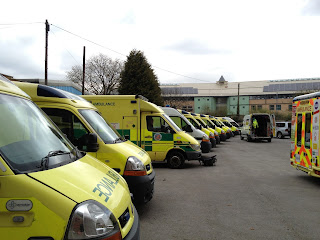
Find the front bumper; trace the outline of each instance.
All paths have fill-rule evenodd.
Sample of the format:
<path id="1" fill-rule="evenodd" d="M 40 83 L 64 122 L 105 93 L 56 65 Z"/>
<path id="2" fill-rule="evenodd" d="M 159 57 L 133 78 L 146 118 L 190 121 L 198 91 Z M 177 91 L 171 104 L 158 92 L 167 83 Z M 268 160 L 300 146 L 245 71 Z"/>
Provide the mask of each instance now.
<path id="1" fill-rule="evenodd" d="M 216 143 L 217 145 L 216 140 L 215 138 L 210 138 L 210 141 L 212 145 L 212 149 L 214 147 L 216 147 Z"/>
<path id="2" fill-rule="evenodd" d="M 215 136 L 216 142 L 218 144 L 220 144 L 220 140 L 221 141 L 219 136 Z"/>
<path id="3" fill-rule="evenodd" d="M 232 135 L 232 133 L 231 132 L 227 132 L 226 134 L 226 138 L 229 139 Z"/>
<path id="4" fill-rule="evenodd" d="M 131 229 L 129 233 L 125 236 L 126 237 L 122 239 L 125 240 L 140 240 L 140 222 L 138 213 L 135 207 L 133 205 L 134 210 L 134 214 L 135 218 Z"/>
<path id="5" fill-rule="evenodd" d="M 219 135 L 220 137 L 221 142 L 222 141 L 226 141 L 227 137 L 226 134 L 221 134 Z"/>
<path id="6" fill-rule="evenodd" d="M 199 151 L 187 151 L 185 152 L 186 154 L 186 159 L 189 160 L 199 160 L 199 159 L 201 156 L 201 152 Z"/>
<path id="7" fill-rule="evenodd" d="M 154 169 L 151 174 L 143 176 L 124 176 L 124 178 L 127 182 L 129 187 L 130 192 L 133 194 L 133 200 L 135 204 L 139 204 L 146 203 L 152 199 L 154 191 L 155 173 Z"/>
<path id="8" fill-rule="evenodd" d="M 210 152 L 212 146 L 211 142 L 207 141 L 202 141 L 201 144 L 201 149 L 202 153 L 206 153 Z"/>

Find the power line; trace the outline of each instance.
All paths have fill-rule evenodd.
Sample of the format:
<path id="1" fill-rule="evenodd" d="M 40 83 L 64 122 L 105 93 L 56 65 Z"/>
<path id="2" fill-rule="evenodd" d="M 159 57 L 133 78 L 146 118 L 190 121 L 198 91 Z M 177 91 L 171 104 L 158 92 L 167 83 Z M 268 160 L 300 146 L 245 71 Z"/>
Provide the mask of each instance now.
<path id="1" fill-rule="evenodd" d="M 53 24 L 49 24 L 59 29 L 77 37 L 84 40 L 89 42 L 93 44 L 106 49 L 113 52 L 126 57 L 127 55 L 114 50 L 104 46 L 100 44 L 88 39 L 71 32 L 72 31 L 69 31 Z M 191 79 L 195 80 L 200 81 L 211 83 L 212 83 L 211 81 L 200 79 L 188 76 L 181 74 L 168 70 L 155 66 L 153 67 L 163 71 L 176 75 Z"/>

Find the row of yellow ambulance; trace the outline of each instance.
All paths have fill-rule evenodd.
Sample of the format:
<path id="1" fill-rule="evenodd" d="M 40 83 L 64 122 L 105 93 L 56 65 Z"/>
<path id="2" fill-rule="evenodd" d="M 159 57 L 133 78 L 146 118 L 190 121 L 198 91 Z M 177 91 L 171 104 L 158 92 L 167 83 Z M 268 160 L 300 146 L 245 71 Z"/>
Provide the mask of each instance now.
<path id="1" fill-rule="evenodd" d="M 231 129 L 223 124 L 220 120 L 212 116 L 202 115 L 180 111 L 167 107 L 160 107 L 150 102 L 140 95 L 84 95 L 83 97 L 92 103 L 99 111 L 103 117 L 109 121 L 120 134 L 145 150 L 149 155 L 153 162 L 161 162 L 166 161 L 171 168 L 181 168 L 184 164 L 186 160 L 197 160 L 201 161 L 206 165 L 213 165 L 215 158 L 203 158 L 201 153 L 208 153 L 216 144 L 216 142 L 224 141 L 234 135 Z M 195 135 L 196 130 L 201 130 L 201 134 Z M 235 130 L 236 135 L 239 132 Z"/>
<path id="2" fill-rule="evenodd" d="M 190 115 L 203 131 L 198 139 L 188 134 L 193 127 L 188 125 L 185 132 L 181 130 L 176 119 L 165 114 L 164 110 L 140 96 L 82 96 L 91 101 L 93 105 L 76 95 L 54 88 L 43 85 L 17 82 L 13 83 L 0 75 L 0 121 L 2 127 L 0 131 L 0 235 L 7 239 L 139 239 L 139 218 L 133 203 L 146 203 L 152 199 L 154 190 L 155 172 L 150 161 L 167 161 L 171 168 L 181 168 L 186 160 L 200 160 L 201 152 L 210 150 L 212 145 L 210 140 L 223 139 L 223 134 L 218 135 L 218 129 L 203 126 L 196 118 L 205 116 L 178 113 L 187 119 Z M 221 133 L 231 131 L 224 129 Z M 104 120 L 109 119 L 111 124 Z"/>

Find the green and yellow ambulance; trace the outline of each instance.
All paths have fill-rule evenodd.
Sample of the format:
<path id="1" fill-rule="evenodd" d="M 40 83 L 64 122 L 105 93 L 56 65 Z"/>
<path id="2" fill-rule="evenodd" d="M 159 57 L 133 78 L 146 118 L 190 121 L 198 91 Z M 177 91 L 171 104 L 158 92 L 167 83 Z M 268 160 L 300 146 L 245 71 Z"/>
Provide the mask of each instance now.
<path id="1" fill-rule="evenodd" d="M 214 130 L 214 128 L 209 127 L 199 114 L 194 113 L 190 113 L 202 126 L 202 127 L 207 129 L 211 132 L 212 132 L 215 137 L 219 135 L 217 131 Z M 219 137 L 220 139 L 220 136 Z M 220 144 L 220 141 L 219 142 Z"/>
<path id="2" fill-rule="evenodd" d="M 43 85 L 27 83 L 17 83 L 18 86 L 29 95 L 36 104 L 47 114 L 78 149 L 85 151 L 90 155 L 96 158 L 116 171 L 125 178 L 129 186 L 130 191 L 133 195 L 133 199 L 136 204 L 145 203 L 152 199 L 154 190 L 155 172 L 152 167 L 151 160 L 148 153 L 131 142 L 121 138 L 117 131 L 112 128 L 105 120 L 94 106 L 79 96 L 73 94 L 59 89 Z M 87 141 L 88 136 L 97 138 L 98 149 L 95 151 L 88 150 Z"/>
<path id="3" fill-rule="evenodd" d="M 178 110 L 179 112 L 185 116 L 194 127 L 202 131 L 206 134 L 207 134 L 209 138 L 211 143 L 215 144 L 219 144 L 220 142 L 220 138 L 217 132 L 213 133 L 211 131 L 204 127 L 194 118 L 195 117 L 191 115 L 191 113 L 184 110 Z"/>
<path id="4" fill-rule="evenodd" d="M 0 75 L 0 192 L 0 238 L 5 240 L 9 239 L 20 240 L 45 240 L 62 239 L 69 240 L 82 239 L 103 240 L 130 239 L 139 239 L 139 218 L 131 199 L 128 187 L 124 179 L 116 172 L 88 154 L 79 151 L 72 144 L 44 113 L 31 101 L 30 97 L 6 78 Z M 92 139 L 88 139 L 88 148 L 96 149 L 96 144 Z"/>
<path id="5" fill-rule="evenodd" d="M 209 115 L 209 119 L 218 127 L 222 129 L 225 133 L 226 135 L 226 139 L 228 139 L 232 136 L 231 129 L 230 129 L 227 127 L 222 123 L 215 117 L 211 115 Z"/>
<path id="6" fill-rule="evenodd" d="M 184 164 L 186 160 L 198 160 L 201 156 L 200 145 L 197 140 L 179 128 L 164 112 L 161 108 L 150 102 L 144 97 L 137 95 L 85 95 L 82 97 L 88 100 L 99 109 L 103 117 L 107 119 L 122 136 L 136 144 L 148 152 L 152 160 L 160 162 L 166 161 L 171 168 L 181 168 Z"/>
<path id="7" fill-rule="evenodd" d="M 236 135 L 240 135 L 240 133 L 239 129 L 230 123 L 229 120 L 228 120 L 223 117 L 218 117 L 218 121 L 219 120 L 226 126 L 230 128 L 234 135 L 234 136 Z"/>

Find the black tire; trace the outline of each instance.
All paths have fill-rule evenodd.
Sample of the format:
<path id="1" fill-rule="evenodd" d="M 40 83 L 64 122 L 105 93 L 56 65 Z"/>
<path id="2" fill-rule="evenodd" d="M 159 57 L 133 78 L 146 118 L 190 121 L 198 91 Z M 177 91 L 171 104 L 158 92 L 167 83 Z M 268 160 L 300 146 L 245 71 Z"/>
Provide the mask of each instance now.
<path id="1" fill-rule="evenodd" d="M 244 137 L 240 135 L 240 139 L 243 140 L 244 138 Z"/>
<path id="2" fill-rule="evenodd" d="M 277 138 L 280 139 L 284 138 L 283 137 L 282 133 L 280 132 L 277 133 Z"/>
<path id="3" fill-rule="evenodd" d="M 184 158 L 183 154 L 177 151 L 172 151 L 174 152 L 169 153 L 167 159 L 167 163 L 170 168 L 175 169 L 182 168 L 185 162 L 185 158 Z"/>
<path id="4" fill-rule="evenodd" d="M 271 138 L 270 138 L 266 141 L 271 142 Z"/>
<path id="5" fill-rule="evenodd" d="M 248 134 L 247 136 L 247 142 L 251 142 L 252 140 L 250 136 Z"/>

